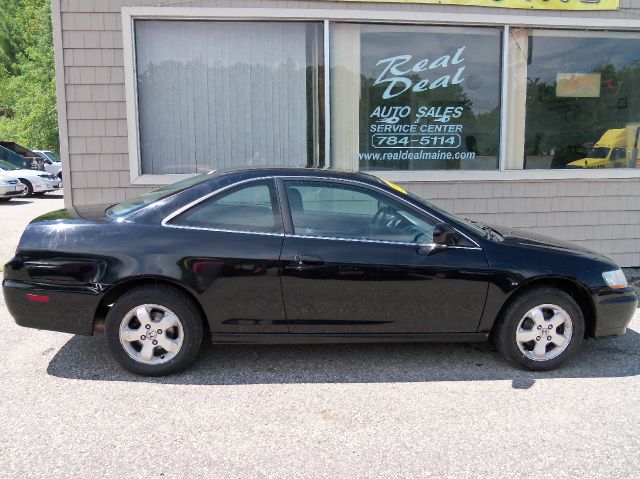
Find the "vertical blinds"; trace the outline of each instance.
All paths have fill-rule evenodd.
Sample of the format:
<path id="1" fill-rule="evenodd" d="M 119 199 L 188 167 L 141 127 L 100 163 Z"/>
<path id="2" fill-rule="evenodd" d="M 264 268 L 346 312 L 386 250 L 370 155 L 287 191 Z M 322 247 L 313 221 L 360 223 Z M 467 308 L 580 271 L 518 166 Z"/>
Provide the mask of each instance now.
<path id="1" fill-rule="evenodd" d="M 137 82 L 141 167 L 143 174 L 196 173 L 204 170 L 248 166 L 306 166 L 308 161 L 309 124 L 315 112 L 309 110 L 308 104 L 317 104 L 317 98 L 308 103 L 308 96 L 313 91 L 309 85 L 309 71 L 318 71 L 317 55 L 308 55 L 309 28 L 317 25 L 298 22 L 294 23 L 187 21 L 158 21 L 142 20 L 135 23 Z"/>

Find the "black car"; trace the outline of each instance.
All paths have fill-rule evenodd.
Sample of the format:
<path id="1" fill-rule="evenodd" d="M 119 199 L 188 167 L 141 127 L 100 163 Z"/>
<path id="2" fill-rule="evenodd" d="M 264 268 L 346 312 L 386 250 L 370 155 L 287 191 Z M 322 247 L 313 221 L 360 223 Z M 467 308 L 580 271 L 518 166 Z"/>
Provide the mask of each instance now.
<path id="1" fill-rule="evenodd" d="M 615 262 L 590 250 L 529 233 L 485 225 L 456 217 L 392 184 L 366 174 L 304 169 L 263 169 L 216 172 L 164 187 L 130 201 L 115 205 L 93 217 L 73 218 L 62 209 L 31 221 L 20 241 L 15 257 L 5 266 L 3 288 L 7 305 L 18 325 L 88 335 L 104 329 L 109 350 L 124 367 L 140 375 L 164 375 L 183 368 L 195 357 L 205 333 L 216 343 L 283 343 L 444 341 L 483 341 L 492 338 L 502 355 L 526 368 L 546 371 L 561 364 L 577 350 L 585 336 L 604 337 L 624 334 L 638 301 Z"/>

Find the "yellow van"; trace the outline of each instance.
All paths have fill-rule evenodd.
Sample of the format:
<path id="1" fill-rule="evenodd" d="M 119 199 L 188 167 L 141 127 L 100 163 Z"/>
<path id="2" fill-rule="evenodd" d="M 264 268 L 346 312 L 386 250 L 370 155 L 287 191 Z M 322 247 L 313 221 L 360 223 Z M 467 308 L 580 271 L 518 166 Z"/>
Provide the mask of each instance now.
<path id="1" fill-rule="evenodd" d="M 586 158 L 581 159 L 568 163 L 568 168 L 622 168 L 627 167 L 627 133 L 625 128 L 607 130 L 589 151 Z"/>

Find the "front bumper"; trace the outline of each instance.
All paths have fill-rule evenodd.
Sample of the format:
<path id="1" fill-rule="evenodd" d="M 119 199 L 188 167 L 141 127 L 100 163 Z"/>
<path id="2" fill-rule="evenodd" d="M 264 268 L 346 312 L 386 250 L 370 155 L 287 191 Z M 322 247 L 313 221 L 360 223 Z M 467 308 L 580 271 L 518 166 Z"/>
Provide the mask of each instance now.
<path id="1" fill-rule="evenodd" d="M 33 181 L 32 185 L 34 192 L 46 192 L 53 191 L 54 187 L 52 183 L 48 182 L 37 182 Z"/>
<path id="2" fill-rule="evenodd" d="M 61 185 L 61 181 L 57 178 L 53 179 L 53 178 L 39 178 L 36 180 L 35 178 L 32 182 L 32 186 L 35 192 L 39 192 L 40 193 L 45 192 L 49 192 L 54 191 L 60 189 Z"/>
<path id="3" fill-rule="evenodd" d="M 624 335 L 628 326 L 636 311 L 638 300 L 632 287 L 622 289 L 616 290 L 610 289 L 604 290 L 597 294 L 595 299 L 596 321 L 594 336 L 598 338 Z"/>

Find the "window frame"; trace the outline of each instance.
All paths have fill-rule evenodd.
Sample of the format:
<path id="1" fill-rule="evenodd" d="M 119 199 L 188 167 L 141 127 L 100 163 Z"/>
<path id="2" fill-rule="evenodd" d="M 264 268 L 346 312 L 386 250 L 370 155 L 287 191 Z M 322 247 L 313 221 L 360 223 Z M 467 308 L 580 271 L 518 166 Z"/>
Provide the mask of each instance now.
<path id="1" fill-rule="evenodd" d="M 309 176 L 284 176 L 277 178 L 278 193 L 280 198 L 281 211 L 285 226 L 285 236 L 290 237 L 355 242 L 398 245 L 423 246 L 426 244 L 418 243 L 371 239 L 324 236 L 299 235 L 294 232 L 293 219 L 286 189 L 286 182 L 305 182 L 328 183 L 336 185 L 344 184 L 351 187 L 364 189 L 381 195 L 411 210 L 420 217 L 424 217 L 435 224 L 440 223 L 448 223 L 463 237 L 471 244 L 470 246 L 462 245 L 449 246 L 449 248 L 462 249 L 482 249 L 478 242 L 455 225 L 437 216 L 430 211 L 419 207 L 401 197 L 376 186 L 358 181 L 331 177 Z"/>
<path id="2" fill-rule="evenodd" d="M 236 182 L 207 194 L 191 202 L 166 216 L 161 222 L 161 226 L 172 228 L 194 230 L 220 232 L 243 234 L 273 236 L 284 236 L 285 232 L 285 228 L 283 220 L 283 209 L 281 204 L 279 190 L 274 177 L 268 176 L 266 177 L 253 178 Z M 234 190 L 246 187 L 250 187 L 252 183 L 267 183 L 269 188 L 274 210 L 273 213 L 276 221 L 275 228 L 279 231 L 273 232 L 249 231 L 232 229 L 183 225 L 172 223 L 172 221 L 184 213 L 192 209 L 209 200 L 215 200 L 217 197 L 226 195 Z"/>
<path id="3" fill-rule="evenodd" d="M 283 184 L 282 193 L 286 198 L 286 202 L 287 206 L 286 211 L 287 221 L 290 222 L 291 233 L 286 235 L 292 237 L 322 239 L 326 239 L 372 243 L 419 246 L 426 244 L 405 241 L 385 240 L 370 238 L 358 238 L 337 236 L 315 235 L 308 235 L 295 233 L 295 225 L 288 194 L 287 183 L 320 184 L 327 184 L 338 189 L 341 185 L 354 190 L 362 189 L 365 196 L 369 191 L 372 195 L 382 196 L 389 201 L 397 204 L 403 208 L 411 210 L 417 216 L 423 218 L 425 222 L 432 223 L 434 227 L 440 221 L 430 214 L 416 208 L 412 205 L 399 201 L 382 190 L 371 188 L 368 185 L 337 181 L 335 179 L 299 178 L 283 177 Z"/>
<path id="4" fill-rule="evenodd" d="M 134 24 L 135 20 L 150 19 L 180 20 L 297 21 L 322 21 L 324 26 L 324 97 L 325 111 L 324 122 L 325 168 L 332 168 L 330 141 L 331 110 L 330 105 L 330 23 L 335 22 L 346 22 L 430 25 L 479 26 L 503 27 L 501 82 L 501 98 L 499 170 L 407 170 L 403 171 L 371 170 L 366 172 L 394 181 L 406 182 L 547 180 L 558 179 L 601 179 L 640 178 L 640 168 L 608 169 L 506 170 L 504 154 L 508 149 L 509 134 L 507 124 L 509 105 L 507 90 L 508 82 L 508 71 L 506 67 L 509 53 L 509 28 L 527 27 L 550 30 L 555 29 L 638 32 L 637 19 L 604 18 L 575 15 L 567 16 L 552 16 L 492 13 L 461 13 L 397 11 L 369 10 L 353 10 L 345 8 L 217 8 L 195 7 L 122 7 L 122 21 L 128 142 L 128 151 L 131 185 L 157 185 L 168 184 L 194 175 L 188 174 L 142 174 L 140 162 Z M 515 133 L 525 135 L 524 131 Z"/>

